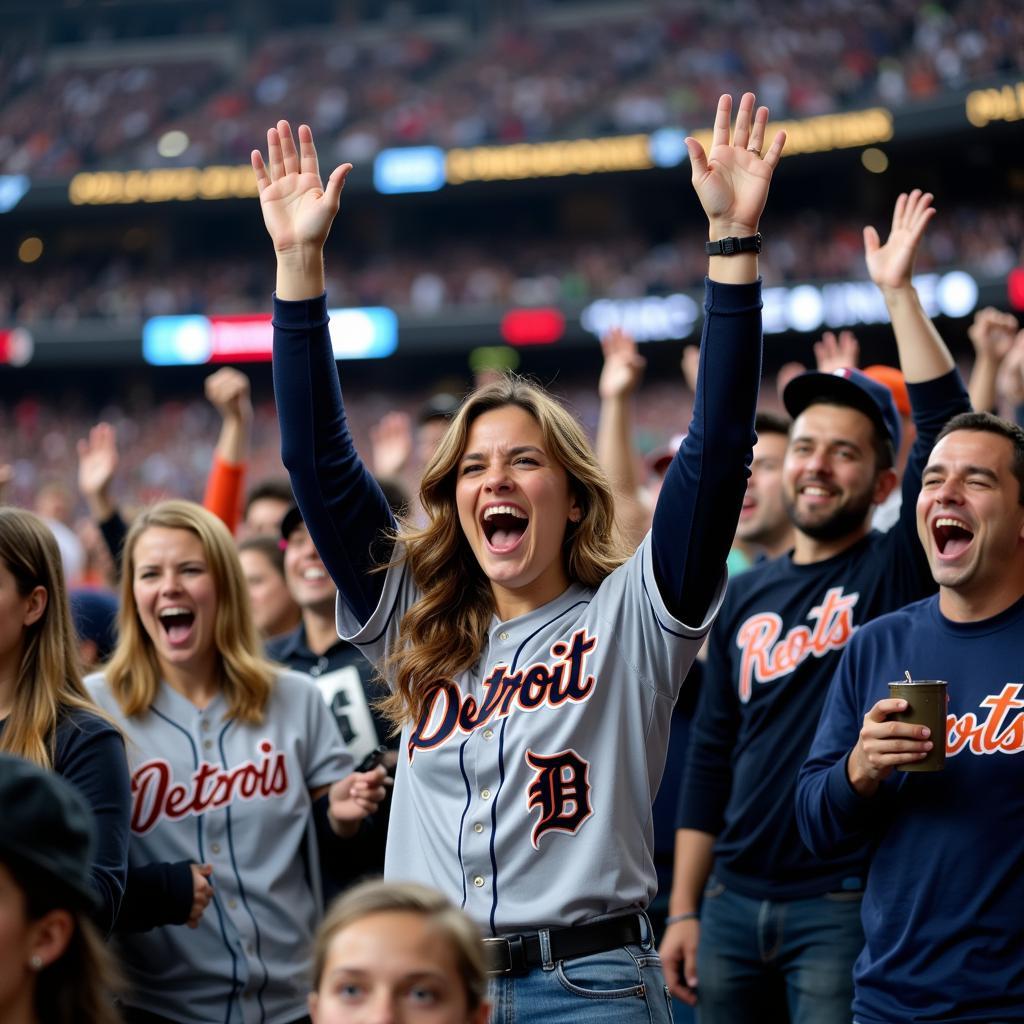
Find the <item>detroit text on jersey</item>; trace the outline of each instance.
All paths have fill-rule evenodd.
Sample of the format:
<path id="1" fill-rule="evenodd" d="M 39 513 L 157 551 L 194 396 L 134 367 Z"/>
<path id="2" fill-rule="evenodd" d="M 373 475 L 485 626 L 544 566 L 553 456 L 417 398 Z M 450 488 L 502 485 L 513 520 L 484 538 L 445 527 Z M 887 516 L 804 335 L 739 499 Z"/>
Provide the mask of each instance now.
<path id="1" fill-rule="evenodd" d="M 151 759 L 140 764 L 133 773 L 131 786 L 133 798 L 131 829 L 137 834 L 146 834 L 162 820 L 177 820 L 227 806 L 237 800 L 268 799 L 288 792 L 288 774 L 285 752 L 275 751 L 270 740 L 264 739 L 257 744 L 259 760 L 248 760 L 229 769 L 202 760 L 187 782 L 174 780 L 170 763 L 163 759 Z"/>

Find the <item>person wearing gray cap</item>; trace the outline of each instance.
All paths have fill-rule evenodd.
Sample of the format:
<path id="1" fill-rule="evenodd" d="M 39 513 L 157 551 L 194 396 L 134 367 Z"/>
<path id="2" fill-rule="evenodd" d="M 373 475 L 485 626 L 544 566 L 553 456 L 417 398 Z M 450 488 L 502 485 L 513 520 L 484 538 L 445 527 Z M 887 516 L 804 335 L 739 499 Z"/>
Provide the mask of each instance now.
<path id="1" fill-rule="evenodd" d="M 95 848 L 95 827 L 90 809 L 76 789 L 56 775 L 22 759 L 0 753 L 0 946 L 0 1019 L 6 1024 L 117 1024 L 120 1018 L 112 1002 L 117 979 L 112 958 L 90 918 L 97 900 L 90 875 Z"/>

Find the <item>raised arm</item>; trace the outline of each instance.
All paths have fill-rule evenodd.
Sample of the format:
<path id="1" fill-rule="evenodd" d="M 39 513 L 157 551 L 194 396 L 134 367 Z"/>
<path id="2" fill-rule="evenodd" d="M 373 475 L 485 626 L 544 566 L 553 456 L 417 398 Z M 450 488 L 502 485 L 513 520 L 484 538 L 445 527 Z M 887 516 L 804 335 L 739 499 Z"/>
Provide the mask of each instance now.
<path id="1" fill-rule="evenodd" d="M 939 430 L 952 416 L 970 409 L 968 398 L 949 350 L 922 307 L 912 281 L 915 259 L 922 237 L 935 212 L 931 194 L 916 189 L 896 198 L 890 234 L 883 246 L 874 227 L 864 228 L 865 255 L 869 274 L 883 294 L 890 313 L 901 368 L 906 379 L 917 434 L 903 475 L 900 519 L 887 536 L 904 553 L 892 559 L 893 586 L 908 602 L 935 590 L 931 572 L 917 537 L 916 506 L 922 472 Z"/>
<path id="2" fill-rule="evenodd" d="M 1012 314 L 1004 313 L 993 307 L 986 307 L 977 313 L 967 332 L 975 351 L 975 358 L 968 385 L 968 391 L 972 407 L 978 411 L 997 411 L 998 403 L 997 381 L 1003 364 L 1013 347 L 1018 328 L 1018 321 Z"/>
<path id="3" fill-rule="evenodd" d="M 947 347 L 924 310 L 912 281 L 915 258 L 925 230 L 935 213 L 932 194 L 916 189 L 909 194 L 900 194 L 895 205 L 890 233 L 886 243 L 882 246 L 877 230 L 871 226 L 863 228 L 867 268 L 872 279 L 882 292 L 888 308 L 897 345 L 901 369 L 908 385 L 937 379 L 954 369 L 954 361 Z"/>
<path id="4" fill-rule="evenodd" d="M 648 503 L 643 502 L 636 470 L 637 457 L 633 444 L 633 394 L 641 379 L 646 361 L 638 352 L 635 339 L 621 328 L 615 327 L 601 339 L 604 361 L 599 383 L 600 410 L 596 438 L 596 456 L 612 487 L 617 519 L 623 534 L 632 547 L 638 544 L 650 526 L 651 516 Z"/>
<path id="5" fill-rule="evenodd" d="M 221 417 L 222 422 L 204 494 L 203 505 L 223 521 L 233 534 L 239 522 L 242 496 L 251 440 L 253 412 L 250 394 L 250 383 L 247 375 L 232 367 L 223 367 L 206 378 L 204 385 L 205 395 Z"/>
<path id="6" fill-rule="evenodd" d="M 127 531 L 127 526 L 112 495 L 112 485 L 119 463 L 119 457 L 114 426 L 107 423 L 100 423 L 91 428 L 87 439 L 80 439 L 77 444 L 79 489 L 86 501 L 91 516 L 99 529 L 114 564 L 116 575 L 120 576 L 122 550 Z"/>
<path id="7" fill-rule="evenodd" d="M 720 581 L 741 508 L 754 438 L 753 424 L 761 369 L 761 304 L 757 253 L 743 252 L 731 256 L 711 255 L 706 285 L 705 316 L 693 414 L 687 436 L 667 472 L 654 515 L 652 549 L 657 580 L 665 603 L 681 621 L 696 627 L 702 623 Z M 786 133 L 779 131 L 762 159 L 768 109 L 762 106 L 754 114 L 754 95 L 746 92 L 741 101 L 730 141 L 732 100 L 726 94 L 720 100 L 709 154 L 694 138 L 686 139 L 692 167 L 692 182 L 709 222 L 709 241 L 756 235 L 773 172 L 781 156 Z"/>
<path id="8" fill-rule="evenodd" d="M 288 122 L 282 121 L 267 134 L 269 168 L 257 150 L 251 154 L 263 215 L 277 255 L 277 285 L 274 318 L 274 382 L 282 440 L 282 458 L 289 472 L 295 497 L 317 549 L 348 607 L 364 623 L 373 612 L 383 585 L 383 575 L 370 572 L 379 559 L 387 557 L 391 548 L 380 543 L 382 533 L 395 525 L 383 493 L 356 453 L 347 424 L 331 341 L 324 291 L 323 247 L 339 206 L 341 190 L 351 165 L 345 163 L 333 171 L 324 189 L 309 126 L 299 126 L 297 151 Z"/>

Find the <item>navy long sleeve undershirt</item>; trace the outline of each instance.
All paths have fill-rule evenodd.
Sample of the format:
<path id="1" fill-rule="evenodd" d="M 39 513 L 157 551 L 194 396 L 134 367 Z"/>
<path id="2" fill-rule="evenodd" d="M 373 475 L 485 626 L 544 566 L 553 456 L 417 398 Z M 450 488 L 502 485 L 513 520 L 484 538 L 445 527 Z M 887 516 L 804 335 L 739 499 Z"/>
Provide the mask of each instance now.
<path id="1" fill-rule="evenodd" d="M 669 609 L 685 623 L 701 624 L 721 577 L 742 502 L 754 438 L 753 424 L 761 366 L 760 283 L 726 285 L 708 281 L 706 286 L 705 319 L 696 399 L 688 435 L 668 470 L 654 517 L 651 546 L 658 583 Z M 347 424 L 329 332 L 325 297 L 295 302 L 274 299 L 274 381 L 282 440 L 282 457 L 310 534 L 345 603 L 361 622 L 366 622 L 379 600 L 384 577 L 369 571 L 386 552 L 379 547 L 382 533 L 395 525 L 383 493 L 356 453 Z"/>
<path id="2" fill-rule="evenodd" d="M 746 487 L 755 436 L 754 423 L 761 371 L 761 284 L 727 285 L 705 280 L 705 310 L 695 402 L 687 435 L 668 469 L 653 518 L 652 553 L 656 577 L 665 602 L 677 618 L 695 627 L 703 621 L 719 582 L 733 540 Z"/>
<path id="3" fill-rule="evenodd" d="M 379 546 L 381 533 L 396 526 L 386 498 L 356 452 L 345 417 L 338 373 L 329 334 L 326 296 L 294 303 L 274 299 L 273 377 L 282 441 L 282 459 L 289 472 L 294 494 L 316 548 L 346 604 L 362 623 L 369 619 L 379 599 L 384 580 L 383 574 L 368 571 L 376 564 L 374 553 L 387 557 Z"/>

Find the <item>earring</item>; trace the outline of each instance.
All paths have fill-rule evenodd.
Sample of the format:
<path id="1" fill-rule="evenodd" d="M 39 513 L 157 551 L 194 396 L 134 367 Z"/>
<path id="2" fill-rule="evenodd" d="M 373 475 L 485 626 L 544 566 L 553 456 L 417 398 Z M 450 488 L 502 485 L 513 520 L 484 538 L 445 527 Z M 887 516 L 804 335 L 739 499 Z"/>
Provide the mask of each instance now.
<path id="1" fill-rule="evenodd" d="M 30 957 L 30 965 L 32 969 L 38 971 L 42 969 L 44 965 L 41 956 L 35 954 Z"/>

